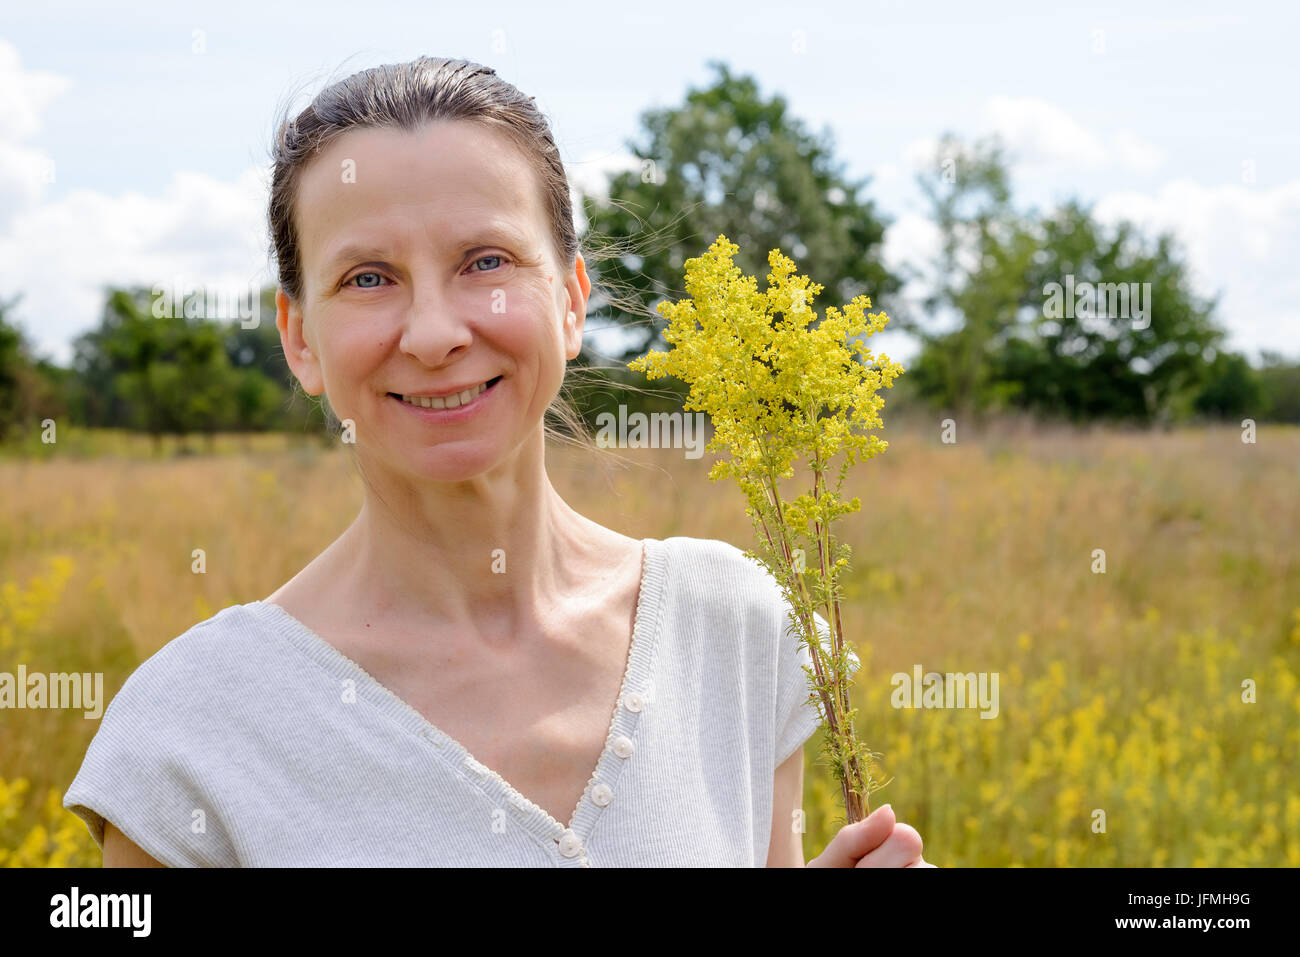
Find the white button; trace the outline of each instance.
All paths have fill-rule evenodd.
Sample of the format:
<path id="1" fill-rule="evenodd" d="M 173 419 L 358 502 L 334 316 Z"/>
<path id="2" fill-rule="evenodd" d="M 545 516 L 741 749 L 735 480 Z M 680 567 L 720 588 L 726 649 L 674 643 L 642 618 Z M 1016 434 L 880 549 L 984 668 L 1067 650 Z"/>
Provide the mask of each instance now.
<path id="1" fill-rule="evenodd" d="M 641 712 L 645 703 L 643 696 L 639 692 L 631 691 L 624 696 L 624 705 L 627 710 L 634 713 Z"/>
<path id="2" fill-rule="evenodd" d="M 620 736 L 612 742 L 612 749 L 618 757 L 626 759 L 633 753 L 634 749 L 633 741 L 625 736 Z"/>
<path id="3" fill-rule="evenodd" d="M 595 785 L 591 792 L 591 799 L 594 804 L 601 807 L 607 806 L 611 803 L 613 795 L 612 790 L 607 785 L 602 782 Z"/>
<path id="4" fill-rule="evenodd" d="M 562 855 L 567 858 L 573 858 L 582 852 L 581 842 L 577 835 L 571 830 L 566 830 L 558 840 L 559 850 Z"/>

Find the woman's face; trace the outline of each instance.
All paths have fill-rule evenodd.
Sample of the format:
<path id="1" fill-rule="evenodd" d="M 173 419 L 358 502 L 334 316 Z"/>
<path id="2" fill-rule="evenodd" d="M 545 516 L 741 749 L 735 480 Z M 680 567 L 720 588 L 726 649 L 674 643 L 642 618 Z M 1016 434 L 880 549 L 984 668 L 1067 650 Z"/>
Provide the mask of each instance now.
<path id="1" fill-rule="evenodd" d="M 581 258 L 567 275 L 556 262 L 536 177 L 522 154 L 503 135 L 471 122 L 440 122 L 409 132 L 387 129 L 355 130 L 336 139 L 302 171 L 295 200 L 303 283 L 300 303 L 280 296 L 278 322 L 288 362 L 309 394 L 325 393 L 340 420 L 353 420 L 357 453 L 415 479 L 458 481 L 478 475 L 509 457 L 527 438 L 539 436 L 540 420 L 561 385 L 567 359 L 578 355 L 589 284 Z M 442 409 L 420 407 L 421 397 L 442 396 L 459 391 Z"/>

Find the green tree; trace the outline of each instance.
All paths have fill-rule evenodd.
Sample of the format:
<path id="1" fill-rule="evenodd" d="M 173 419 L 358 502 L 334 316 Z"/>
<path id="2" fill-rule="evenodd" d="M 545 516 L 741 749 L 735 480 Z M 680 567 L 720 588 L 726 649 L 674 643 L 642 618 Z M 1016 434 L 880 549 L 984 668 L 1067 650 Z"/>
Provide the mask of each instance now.
<path id="1" fill-rule="evenodd" d="M 1192 411 L 1195 397 L 1214 374 L 1210 364 L 1226 335 L 1213 318 L 1217 302 L 1200 298 L 1192 289 L 1187 267 L 1171 234 L 1148 239 L 1132 223 L 1122 221 L 1110 228 L 1095 221 L 1088 208 L 1071 200 L 1034 224 L 1037 247 L 1025 277 L 1025 298 L 1038 365 L 1016 396 L 1017 405 L 1077 419 L 1108 418 L 1152 422 L 1184 417 Z M 1074 303 L 1067 302 L 1070 289 L 1075 290 Z"/>
<path id="2" fill-rule="evenodd" d="M 1195 398 L 1193 405 L 1197 412 L 1205 416 L 1222 419 L 1237 419 L 1243 416 L 1259 416 L 1261 409 L 1261 387 L 1258 374 L 1243 356 L 1233 353 L 1219 353 L 1209 365 L 1207 381 Z"/>
<path id="3" fill-rule="evenodd" d="M 210 437 L 219 430 L 239 427 L 241 374 L 231 365 L 225 342 L 226 328 L 205 318 L 154 316 L 151 293 L 143 287 L 110 290 L 100 327 L 77 339 L 75 365 L 83 384 L 86 418 L 94 424 L 125 426 L 150 433 L 157 443 L 164 434 L 204 433 Z M 264 392 L 255 405 L 264 403 Z"/>
<path id="4" fill-rule="evenodd" d="M 1017 382 L 998 377 L 997 353 L 1005 349 L 1021 349 L 1015 338 L 1024 304 L 1024 276 L 1036 247 L 1023 216 L 1014 209 L 1002 143 L 991 136 L 968 146 L 950 134 L 940 138 L 928 168 L 916 178 L 941 238 L 940 251 L 926 280 L 929 290 L 923 301 L 927 314 L 948 320 L 955 327 L 936 331 L 904 312 L 897 323 L 921 339 L 922 351 L 909 370 L 910 387 L 963 419 L 977 418 L 987 409 L 1005 403 L 1017 389 Z"/>
<path id="5" fill-rule="evenodd" d="M 923 348 L 909 370 L 913 388 L 936 404 L 969 417 L 1007 406 L 1075 420 L 1110 418 L 1150 422 L 1191 415 L 1197 398 L 1217 373 L 1211 365 L 1225 335 L 1214 319 L 1216 301 L 1200 298 L 1192 289 L 1185 264 L 1172 235 L 1149 239 L 1128 221 L 1109 227 L 1094 219 L 1091 209 L 1071 199 L 1046 214 L 1018 210 L 1012 202 L 1007 163 L 1000 143 L 992 138 L 969 145 L 945 135 L 919 184 L 929 198 L 941 241 L 925 305 L 931 316 L 955 320 L 955 328 L 935 333 L 909 317 L 902 324 L 920 336 Z"/>
<path id="6" fill-rule="evenodd" d="M 1261 354 L 1262 364 L 1257 374 L 1261 395 L 1260 411 L 1256 418 L 1263 420 L 1300 423 L 1300 363 L 1289 362 L 1279 353 L 1266 351 Z"/>
<path id="7" fill-rule="evenodd" d="M 830 132 L 811 136 L 781 96 L 763 97 L 751 76 L 734 76 L 724 63 L 711 61 L 717 77 L 707 88 L 689 90 L 682 105 L 643 113 L 641 138 L 627 144 L 641 163 L 637 170 L 616 175 L 609 184 L 609 201 L 583 197 L 591 236 L 600 237 L 593 279 L 619 292 L 601 317 L 634 332 L 620 359 L 662 346 L 662 322 L 653 309 L 659 300 L 684 298 L 683 267 L 686 259 L 701 255 L 721 232 L 741 246 L 735 264 L 751 275 L 766 275 L 768 251 L 779 248 L 824 285 L 824 294 L 838 304 L 865 293 L 877 308 L 900 284 L 880 261 L 885 221 L 861 194 L 869 180 L 849 180 L 834 158 Z"/>
<path id="8" fill-rule="evenodd" d="M 296 381 L 284 357 L 275 318 L 274 286 L 261 290 L 257 324 L 247 329 L 239 321 L 232 321 L 223 327 L 225 348 L 230 364 L 237 372 L 234 393 L 234 420 L 231 427 L 239 431 L 257 431 L 270 428 L 290 427 L 295 424 L 286 407 Z"/>
<path id="9" fill-rule="evenodd" d="M 40 422 L 46 418 L 59 419 L 67 408 L 60 394 L 61 371 L 46 360 L 35 356 L 31 345 L 20 327 L 10 319 L 21 297 L 6 301 L 0 300 L 0 442 L 18 430 L 29 432 L 40 428 Z"/>

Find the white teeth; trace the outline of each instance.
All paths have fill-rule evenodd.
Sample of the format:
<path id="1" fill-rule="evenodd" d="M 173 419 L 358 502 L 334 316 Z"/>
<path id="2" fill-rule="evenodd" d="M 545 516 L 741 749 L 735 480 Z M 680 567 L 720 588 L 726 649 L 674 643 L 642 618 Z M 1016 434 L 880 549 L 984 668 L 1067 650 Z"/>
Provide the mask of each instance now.
<path id="1" fill-rule="evenodd" d="M 467 404 L 484 391 L 487 383 L 481 383 L 476 386 L 458 393 L 444 397 L 412 396 L 402 395 L 402 401 L 421 407 L 435 409 L 452 409 Z"/>

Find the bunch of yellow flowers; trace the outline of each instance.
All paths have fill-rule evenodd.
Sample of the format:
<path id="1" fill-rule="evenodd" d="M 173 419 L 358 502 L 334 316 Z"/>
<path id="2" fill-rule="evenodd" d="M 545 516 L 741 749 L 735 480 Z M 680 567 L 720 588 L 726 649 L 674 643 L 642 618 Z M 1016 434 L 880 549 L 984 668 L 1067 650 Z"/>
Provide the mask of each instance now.
<path id="1" fill-rule="evenodd" d="M 865 817 L 869 792 L 878 789 L 870 770 L 873 753 L 855 738 L 848 693 L 851 676 L 840 613 L 839 574 L 848 566 L 849 546 L 837 543 L 830 530 L 834 519 L 860 509 L 860 499 L 842 500 L 840 490 L 849 466 L 885 451 L 887 444 L 869 431 L 880 426 L 881 388 L 889 388 L 903 369 L 884 355 L 874 356 L 864 342 L 889 322 L 884 312 L 868 313 L 871 299 L 859 295 L 841 310 L 828 306 L 819 322 L 810 304 L 823 287 L 794 272 L 795 265 L 776 248 L 769 253 L 768 289 L 759 293 L 755 278 L 744 275 L 731 259 L 740 249 L 721 234 L 704 255 L 685 262 L 687 299 L 659 304 L 658 313 L 669 321 L 663 336 L 673 349 L 649 352 L 628 364 L 651 380 L 673 375 L 691 386 L 685 409 L 706 412 L 715 429 L 706 449 L 730 453 L 711 467 L 710 480 L 732 476 L 745 494 L 761 553 L 745 552 L 766 566 L 781 586 L 813 665 L 805 668 L 826 729 L 824 752 L 842 789 L 848 824 Z M 796 462 L 806 462 L 813 476 L 809 491 L 784 499 L 777 481 L 793 477 Z M 829 651 L 819 635 L 815 613 L 823 612 L 831 638 Z M 836 456 L 842 457 L 833 483 L 827 476 Z"/>

